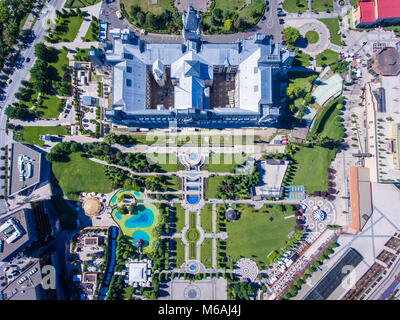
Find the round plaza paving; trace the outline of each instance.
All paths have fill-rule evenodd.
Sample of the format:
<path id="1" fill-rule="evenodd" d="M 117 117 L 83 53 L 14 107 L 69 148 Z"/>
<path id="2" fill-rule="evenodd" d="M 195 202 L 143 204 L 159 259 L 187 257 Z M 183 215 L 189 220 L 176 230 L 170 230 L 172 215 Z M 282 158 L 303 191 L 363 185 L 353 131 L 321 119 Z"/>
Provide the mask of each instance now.
<path id="1" fill-rule="evenodd" d="M 315 197 L 309 197 L 301 202 L 303 209 L 305 209 L 304 215 L 305 219 L 305 223 L 311 232 L 320 233 L 324 231 L 328 225 L 334 225 L 336 222 L 336 211 L 335 207 L 333 203 L 323 198 Z"/>
<path id="2" fill-rule="evenodd" d="M 295 26 L 299 31 L 302 37 L 296 44 L 299 46 L 304 53 L 314 56 L 322 52 L 328 48 L 330 43 L 330 35 L 329 30 L 326 25 L 316 20 L 312 22 L 303 23 L 300 26 L 300 21 L 298 21 L 299 24 Z M 318 38 L 317 42 L 313 43 L 309 43 L 305 40 L 307 32 L 311 32 L 309 31 L 313 31 L 318 34 Z"/>
<path id="3" fill-rule="evenodd" d="M 259 270 L 256 263 L 252 260 L 247 258 L 242 258 L 244 259 L 241 259 L 237 262 L 236 267 L 237 268 L 236 272 L 240 277 L 242 279 L 248 279 L 251 281 L 255 281 L 257 278 L 259 271 Z"/>
<path id="4" fill-rule="evenodd" d="M 202 294 L 200 289 L 198 286 L 191 284 L 192 285 L 188 285 L 184 290 L 184 295 L 185 299 L 190 300 L 197 300 L 201 298 Z"/>

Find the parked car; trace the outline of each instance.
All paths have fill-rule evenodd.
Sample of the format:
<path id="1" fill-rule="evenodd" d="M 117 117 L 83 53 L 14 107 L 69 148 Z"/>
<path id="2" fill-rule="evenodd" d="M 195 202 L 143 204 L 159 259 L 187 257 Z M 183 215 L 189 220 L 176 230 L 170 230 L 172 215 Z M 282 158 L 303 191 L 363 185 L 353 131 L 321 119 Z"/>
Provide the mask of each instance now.
<path id="1" fill-rule="evenodd" d="M 262 16 L 261 20 L 263 21 L 267 18 L 265 16 Z"/>
<path id="2" fill-rule="evenodd" d="M 282 24 L 284 24 L 284 19 L 279 19 L 279 23 Z"/>
<path id="3" fill-rule="evenodd" d="M 30 58 L 28 56 L 25 60 L 26 62 L 30 62 Z"/>

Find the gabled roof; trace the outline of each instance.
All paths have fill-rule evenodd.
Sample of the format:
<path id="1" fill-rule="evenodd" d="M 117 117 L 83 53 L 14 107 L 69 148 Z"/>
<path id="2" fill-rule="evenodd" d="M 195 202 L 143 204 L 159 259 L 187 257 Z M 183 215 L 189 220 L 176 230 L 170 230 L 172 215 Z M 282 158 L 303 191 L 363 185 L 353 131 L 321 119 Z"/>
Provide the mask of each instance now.
<path id="1" fill-rule="evenodd" d="M 378 13 L 377 18 L 393 18 L 400 17 L 400 0 L 377 0 L 377 9 Z"/>
<path id="2" fill-rule="evenodd" d="M 360 22 L 366 23 L 369 22 L 374 22 L 376 21 L 375 10 L 375 5 L 374 1 L 370 1 L 372 2 L 359 2 L 358 4 L 360 8 Z"/>

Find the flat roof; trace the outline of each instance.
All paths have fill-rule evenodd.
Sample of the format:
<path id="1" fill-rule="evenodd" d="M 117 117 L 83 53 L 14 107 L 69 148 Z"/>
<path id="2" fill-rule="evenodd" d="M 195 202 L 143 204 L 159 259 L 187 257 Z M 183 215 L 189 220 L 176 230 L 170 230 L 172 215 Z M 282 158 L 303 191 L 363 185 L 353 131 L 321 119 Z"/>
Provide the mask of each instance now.
<path id="1" fill-rule="evenodd" d="M 30 237 L 29 234 L 29 227 L 26 214 L 24 210 L 20 210 L 5 218 L 0 221 L 0 226 L 7 222 L 10 219 L 14 218 L 17 224 L 21 227 L 19 231 L 22 231 L 22 236 L 19 237 L 14 241 L 10 243 L 3 241 L 3 249 L 0 253 L 0 262 L 6 259 L 17 250 L 29 242 Z M 0 239 L 2 239 L 6 236 L 6 230 L 0 232 Z"/>
<path id="2" fill-rule="evenodd" d="M 262 160 L 257 163 L 260 174 L 260 185 L 255 187 L 255 191 L 256 195 L 261 195 L 274 197 L 276 196 L 280 196 L 280 192 L 282 181 L 285 175 L 287 168 L 290 162 L 286 160 L 270 159 Z"/>
<path id="3" fill-rule="evenodd" d="M 368 168 L 354 167 L 349 167 L 349 178 L 350 200 L 350 206 L 351 220 L 349 226 L 357 232 L 360 232 L 372 213 L 372 206 L 371 185 Z"/>
<path id="4" fill-rule="evenodd" d="M 40 300 L 43 298 L 42 279 L 40 269 L 41 271 L 40 265 L 38 261 L 33 264 L 24 272 L 17 278 L 8 285 L 3 291 L 3 298 L 6 300 Z M 28 279 L 19 284 L 18 281 L 25 277 L 26 275 Z M 35 269 L 36 267 L 37 271 L 28 277 L 29 272 Z"/>
<path id="5" fill-rule="evenodd" d="M 344 278 L 349 274 L 343 270 L 345 266 L 350 266 L 354 268 L 363 260 L 363 256 L 354 249 L 350 247 L 335 264 L 323 277 L 307 294 L 303 300 L 326 300 L 335 290 L 342 282 Z"/>
<path id="6" fill-rule="evenodd" d="M 12 143 L 11 148 L 11 159 L 9 191 L 9 195 L 13 195 L 37 184 L 40 182 L 41 168 L 42 155 L 41 153 L 26 145 L 21 143 Z M 24 177 L 21 182 L 21 174 L 19 168 L 18 169 L 20 156 L 26 156 L 23 167 L 25 173 Z"/>
<path id="7" fill-rule="evenodd" d="M 147 263 L 145 262 L 131 262 L 129 265 L 129 281 L 130 283 L 137 282 L 146 282 L 147 280 Z"/>

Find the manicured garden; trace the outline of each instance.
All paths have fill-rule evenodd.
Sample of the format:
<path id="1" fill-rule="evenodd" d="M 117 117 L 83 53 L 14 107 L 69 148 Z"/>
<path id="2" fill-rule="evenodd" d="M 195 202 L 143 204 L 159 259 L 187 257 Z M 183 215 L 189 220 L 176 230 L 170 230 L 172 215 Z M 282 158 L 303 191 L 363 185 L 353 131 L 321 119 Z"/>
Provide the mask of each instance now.
<path id="1" fill-rule="evenodd" d="M 226 241 L 226 252 L 231 258 L 238 259 L 245 257 L 252 259 L 260 265 L 264 265 L 267 261 L 267 256 L 271 251 L 278 250 L 288 241 L 288 235 L 294 228 L 296 224 L 294 216 L 286 219 L 285 218 L 293 215 L 293 209 L 291 205 L 269 205 L 268 208 L 264 206 L 259 210 L 253 209 L 251 205 L 240 204 L 236 206 L 236 210 L 240 214 L 240 218 L 236 221 L 226 222 L 226 229 L 228 233 L 228 238 Z M 282 210 L 283 206 L 286 209 Z"/>
<path id="2" fill-rule="evenodd" d="M 237 167 L 241 166 L 246 160 L 247 159 L 247 155 L 237 154 L 224 154 L 220 153 L 216 154 L 212 153 L 214 154 L 210 154 L 209 158 L 209 162 L 210 163 L 206 164 L 206 169 L 211 172 L 229 172 L 233 173 Z"/>
<path id="3" fill-rule="evenodd" d="M 201 217 L 200 215 L 201 226 L 203 229 L 205 233 L 211 233 L 212 231 L 212 204 L 208 203 L 209 204 L 205 204 L 203 208 L 201 210 Z"/>
<path id="4" fill-rule="evenodd" d="M 202 15 L 202 28 L 205 34 L 233 33 L 243 31 L 257 24 L 263 15 L 265 10 L 265 0 L 252 0 L 250 4 L 246 4 L 246 0 L 216 0 L 214 8 L 211 4 L 208 12 Z"/>
<path id="5" fill-rule="evenodd" d="M 296 55 L 293 62 L 293 66 L 299 66 L 308 68 L 310 64 L 310 62 L 311 56 L 303 52 L 299 52 L 301 51 L 297 48 L 296 53 Z"/>
<path id="6" fill-rule="evenodd" d="M 184 227 L 185 225 L 185 211 L 181 205 L 176 203 L 172 206 L 174 207 L 175 215 L 174 223 L 175 225 L 175 231 L 176 233 L 180 233 Z"/>
<path id="7" fill-rule="evenodd" d="M 73 10 L 70 10 L 65 13 L 61 12 L 58 14 L 55 28 L 46 37 L 45 35 L 45 40 L 53 43 L 62 42 L 73 42 L 77 35 L 84 18 L 85 13 Z"/>
<path id="8" fill-rule="evenodd" d="M 296 169 L 292 180 L 290 184 L 295 185 L 304 185 L 306 191 L 309 195 L 315 191 L 328 191 L 328 175 L 327 168 L 330 166 L 332 158 L 335 153 L 328 149 L 320 146 L 315 146 L 313 147 L 299 147 L 299 149 L 294 155 L 294 165 Z"/>
<path id="9" fill-rule="evenodd" d="M 64 127 L 60 126 L 51 127 L 47 126 L 24 126 L 22 132 L 22 141 L 29 144 L 41 146 L 43 147 L 44 143 L 44 141 L 39 139 L 41 134 L 42 135 L 47 135 L 45 134 L 54 135 L 69 135 L 69 133 Z"/>
<path id="10" fill-rule="evenodd" d="M 328 11 L 332 12 L 333 10 L 333 1 L 335 0 L 311 0 L 311 7 L 312 11 L 317 12 L 321 12 Z"/>
<path id="11" fill-rule="evenodd" d="M 308 31 L 305 35 L 305 37 L 308 43 L 313 44 L 317 43 L 319 40 L 319 36 L 317 32 L 312 30 Z"/>
<path id="12" fill-rule="evenodd" d="M 288 12 L 293 13 L 300 12 L 304 12 L 308 10 L 308 0 L 285 0 L 283 3 L 283 9 Z"/>
<path id="13" fill-rule="evenodd" d="M 102 0 L 67 0 L 64 6 L 64 7 L 69 8 L 81 8 L 94 5 L 95 4 L 100 2 Z"/>
<path id="14" fill-rule="evenodd" d="M 316 62 L 317 66 L 324 67 L 335 63 L 338 62 L 339 57 L 338 53 L 332 50 L 328 49 L 326 49 L 326 50 L 316 56 Z"/>
<path id="15" fill-rule="evenodd" d="M 212 239 L 210 238 L 204 238 L 204 240 L 202 244 L 201 245 L 201 261 L 206 268 L 211 268 L 212 266 Z"/>
<path id="16" fill-rule="evenodd" d="M 67 195 L 70 200 L 77 201 L 79 193 L 84 192 L 108 193 L 112 191 L 112 185 L 105 173 L 105 166 L 94 162 L 88 159 L 84 153 L 80 152 L 74 152 L 68 155 L 69 160 L 64 162 L 52 162 L 52 171 L 56 180 L 66 196 Z"/>
<path id="17" fill-rule="evenodd" d="M 339 33 L 340 29 L 339 25 L 339 21 L 338 18 L 326 18 L 324 19 L 317 19 L 320 21 L 325 24 L 328 28 L 330 33 L 330 39 L 332 43 L 340 46 L 342 45 L 342 41 L 341 36 Z"/>

